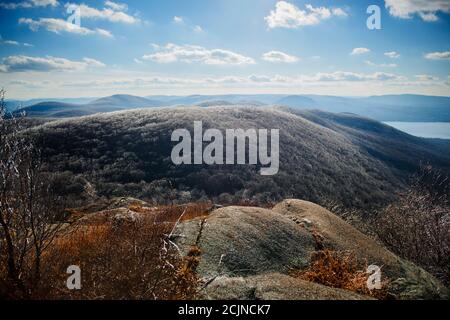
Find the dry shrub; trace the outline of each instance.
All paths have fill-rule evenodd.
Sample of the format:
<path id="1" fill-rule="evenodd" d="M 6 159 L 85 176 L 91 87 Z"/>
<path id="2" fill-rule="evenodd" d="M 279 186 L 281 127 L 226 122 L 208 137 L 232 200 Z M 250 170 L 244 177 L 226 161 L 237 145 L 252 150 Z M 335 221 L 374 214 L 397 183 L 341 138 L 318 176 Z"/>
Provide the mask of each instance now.
<path id="1" fill-rule="evenodd" d="M 201 258 L 201 251 L 196 247 L 191 248 L 186 256 L 182 257 L 176 245 L 169 239 L 179 221 L 206 215 L 205 205 L 191 205 L 183 207 L 164 207 L 151 214 L 141 214 L 137 220 L 124 220 L 119 223 L 113 219 L 100 224 L 94 222 L 90 225 L 85 223 L 65 228 L 42 255 L 41 282 L 30 298 L 35 299 L 156 299 L 160 300 L 195 299 L 198 285 L 196 270 Z M 82 290 L 68 290 L 65 282 L 69 276 L 66 271 L 70 265 L 79 266 L 81 270 Z M 2 284 L 7 296 L 8 288 Z M 1 262 L 0 271 L 6 267 Z M 13 295 L 5 298 L 15 298 Z"/>
<path id="2" fill-rule="evenodd" d="M 193 246 L 189 251 L 182 261 L 175 275 L 175 280 L 174 282 L 176 287 L 184 288 L 181 290 L 176 290 L 175 295 L 171 298 L 178 300 L 185 300 L 190 299 L 196 296 L 197 292 L 198 278 L 196 272 L 196 270 L 200 262 L 201 251 L 197 246 Z"/>
<path id="3" fill-rule="evenodd" d="M 346 251 L 334 251 L 326 249 L 314 253 L 311 264 L 306 270 L 292 270 L 292 276 L 300 278 L 304 280 L 321 284 L 326 286 L 349 290 L 361 294 L 371 296 L 378 299 L 384 299 L 387 297 L 386 282 L 382 283 L 382 289 L 378 289 L 369 290 L 367 286 L 367 282 L 369 275 L 365 271 L 368 264 L 359 262 L 353 253 Z"/>
<path id="4" fill-rule="evenodd" d="M 442 172 L 430 166 L 423 166 L 418 174 L 414 177 L 408 190 L 401 195 L 398 200 L 385 208 L 374 217 L 372 223 L 379 237 L 387 247 L 400 256 L 421 266 L 441 280 L 450 287 L 450 190 L 449 177 Z"/>
<path id="5" fill-rule="evenodd" d="M 127 207 L 129 210 L 138 213 L 146 215 L 150 215 L 154 216 L 155 221 L 160 222 L 170 222 L 174 223 L 182 221 L 190 220 L 201 217 L 206 217 L 212 209 L 213 205 L 207 202 L 201 202 L 197 203 L 191 203 L 183 205 L 171 205 L 155 207 L 151 208 L 143 206 L 139 204 L 133 204 Z"/>

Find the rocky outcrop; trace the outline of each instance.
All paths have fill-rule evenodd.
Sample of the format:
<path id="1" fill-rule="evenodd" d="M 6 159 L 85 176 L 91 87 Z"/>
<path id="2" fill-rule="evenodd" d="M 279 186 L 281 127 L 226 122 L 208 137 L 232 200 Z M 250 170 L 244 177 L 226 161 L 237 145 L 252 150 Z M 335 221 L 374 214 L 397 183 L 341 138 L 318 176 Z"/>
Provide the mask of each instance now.
<path id="1" fill-rule="evenodd" d="M 400 258 L 329 211 L 315 204 L 299 200 L 286 200 L 276 205 L 272 210 L 249 207 L 226 207 L 215 210 L 208 217 L 184 222 L 178 225 L 173 237 L 182 252 L 186 253 L 191 246 L 198 246 L 203 254 L 197 271 L 208 283 L 203 291 L 206 298 L 217 299 L 240 298 L 277 299 L 357 299 L 362 297 L 353 293 L 306 282 L 287 275 L 291 268 L 302 269 L 309 266 L 313 252 L 326 248 L 352 251 L 360 260 L 382 267 L 382 275 L 389 280 L 389 293 L 393 298 L 404 299 L 435 299 L 447 297 L 447 291 L 433 276 L 411 263 Z"/>
<path id="2" fill-rule="evenodd" d="M 340 218 L 329 211 L 318 205 L 310 202 L 299 200 L 290 199 L 282 202 L 275 206 L 272 210 L 294 221 L 303 220 L 308 220 L 310 223 L 306 228 L 319 234 L 325 247 L 337 250 L 351 250 L 359 259 L 367 261 L 368 266 L 372 264 L 382 267 L 382 275 L 390 280 L 389 290 L 391 294 L 398 298 L 407 299 L 436 299 L 448 295 L 446 288 L 442 285 L 436 279 L 423 269 L 405 260 L 400 258 L 371 238 L 363 234 Z"/>
<path id="3" fill-rule="evenodd" d="M 177 243 L 186 251 L 193 245 L 198 245 L 202 251 L 202 256 L 198 271 L 202 276 L 210 278 L 221 275 L 234 276 L 242 276 L 255 275 L 268 272 L 287 272 L 289 268 L 297 267 L 301 268 L 309 265 L 311 253 L 315 250 L 316 243 L 313 236 L 306 230 L 302 228 L 285 216 L 266 209 L 247 207 L 227 207 L 216 210 L 205 220 L 194 220 L 181 223 L 176 230 Z"/>
<path id="4" fill-rule="evenodd" d="M 216 278 L 202 290 L 200 292 L 202 298 L 212 300 L 222 299 L 225 300 L 366 300 L 371 298 L 345 290 L 333 288 L 295 278 L 279 273 L 268 273 L 262 275 L 243 277 L 229 277 L 223 276 Z"/>

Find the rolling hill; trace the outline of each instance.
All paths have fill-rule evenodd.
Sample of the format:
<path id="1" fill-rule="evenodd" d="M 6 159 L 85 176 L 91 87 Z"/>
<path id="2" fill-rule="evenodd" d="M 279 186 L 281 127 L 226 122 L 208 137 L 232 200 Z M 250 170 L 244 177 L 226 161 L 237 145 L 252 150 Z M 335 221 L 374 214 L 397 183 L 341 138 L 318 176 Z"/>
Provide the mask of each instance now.
<path id="1" fill-rule="evenodd" d="M 419 95 L 390 95 L 355 98 L 329 96 L 311 95 L 304 96 L 298 95 L 286 97 L 276 101 L 275 104 L 302 109 L 317 109 L 330 112 L 346 112 L 353 113 L 372 118 L 379 121 L 429 122 L 450 122 L 450 97 L 423 96 Z"/>
<path id="2" fill-rule="evenodd" d="M 52 101 L 42 102 L 17 110 L 16 113 L 25 112 L 30 117 L 57 118 L 68 118 L 94 114 L 96 113 L 109 112 L 136 108 L 160 106 L 165 104 L 162 102 L 129 95 L 114 95 L 107 97 L 97 99 L 86 104 L 71 104 L 58 101 Z"/>
<path id="3" fill-rule="evenodd" d="M 347 207 L 367 208 L 382 205 L 394 198 L 396 193 L 404 188 L 409 176 L 416 171 L 421 161 L 450 171 L 450 143 L 444 140 L 438 141 L 413 137 L 375 121 L 352 114 L 334 114 L 321 111 L 313 111 L 272 107 L 217 107 L 203 108 L 193 107 L 189 108 L 159 108 L 123 111 L 55 121 L 34 127 L 30 132 L 39 137 L 47 169 L 60 177 L 61 185 L 57 190 L 62 193 L 81 195 L 85 192 L 88 180 L 97 196 L 131 196 L 155 203 L 185 202 L 210 199 L 219 203 L 232 203 L 247 201 L 261 204 L 275 202 L 285 198 L 299 198 L 319 203 L 332 201 Z M 180 128 L 192 129 L 194 121 L 203 120 L 203 128 L 233 129 L 261 128 L 280 129 L 280 172 L 273 176 L 261 176 L 257 166 L 241 165 L 173 165 L 170 155 L 175 142 L 171 142 L 171 131 Z"/>
<path id="4" fill-rule="evenodd" d="M 204 106 L 225 105 L 280 106 L 291 107 L 297 109 L 315 109 L 330 112 L 349 112 L 381 121 L 428 122 L 450 122 L 450 97 L 443 97 L 412 95 L 392 95 L 365 97 L 345 97 L 314 95 L 272 95 L 268 94 L 254 95 L 233 95 L 203 95 L 181 96 L 153 96 L 141 97 L 129 95 L 115 95 L 94 100 L 87 103 L 79 103 L 64 101 L 40 101 L 36 105 L 27 106 L 20 110 L 25 112 L 32 117 L 60 118 L 71 117 L 138 108 L 149 108 L 167 106 Z M 77 101 L 75 98 L 68 101 Z"/>
<path id="5" fill-rule="evenodd" d="M 137 108 L 150 107 L 161 106 L 165 104 L 161 101 L 153 100 L 131 95 L 114 95 L 112 96 L 106 97 L 98 99 L 89 103 L 89 106 L 96 110 L 100 110 L 104 109 L 106 112 L 116 110 L 114 109 L 120 110 L 132 108 Z"/>
<path id="6" fill-rule="evenodd" d="M 54 102 L 72 104 L 87 104 L 92 101 L 96 99 L 94 98 L 52 98 L 50 99 L 41 99 L 19 100 L 11 100 L 7 99 L 6 104 L 7 110 L 12 112 L 13 111 L 31 106 L 45 102 Z"/>

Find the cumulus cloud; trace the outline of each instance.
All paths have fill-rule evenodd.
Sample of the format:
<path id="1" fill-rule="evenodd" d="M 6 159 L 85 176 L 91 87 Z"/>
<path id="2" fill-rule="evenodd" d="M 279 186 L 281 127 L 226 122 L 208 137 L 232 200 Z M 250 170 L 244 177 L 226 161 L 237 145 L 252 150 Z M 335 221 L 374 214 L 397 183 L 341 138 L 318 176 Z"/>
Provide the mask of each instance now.
<path id="1" fill-rule="evenodd" d="M 174 16 L 173 21 L 173 22 L 178 24 L 182 24 L 184 23 L 184 19 L 182 17 L 178 16 Z"/>
<path id="2" fill-rule="evenodd" d="M 17 41 L 11 40 L 3 40 L 2 42 L 0 37 L 0 44 L 2 44 L 16 46 L 33 47 L 33 45 L 28 43 L 22 43 Z"/>
<path id="3" fill-rule="evenodd" d="M 333 16 L 347 16 L 346 12 L 340 8 L 314 7 L 309 4 L 305 6 L 305 10 L 300 9 L 296 6 L 286 1 L 278 1 L 276 5 L 275 9 L 270 11 L 270 14 L 264 18 L 269 28 L 288 28 L 295 29 L 304 26 L 313 25 L 317 25 L 323 20 L 329 19 Z"/>
<path id="4" fill-rule="evenodd" d="M 84 63 L 85 63 L 90 67 L 105 67 L 106 65 L 100 61 L 95 59 L 89 58 L 83 58 Z"/>
<path id="5" fill-rule="evenodd" d="M 450 52 L 448 51 L 444 52 L 434 52 L 425 54 L 425 58 L 431 60 L 450 60 Z"/>
<path id="6" fill-rule="evenodd" d="M 365 54 L 370 52 L 370 49 L 361 47 L 359 48 L 354 48 L 350 54 L 353 55 L 360 55 Z"/>
<path id="7" fill-rule="evenodd" d="M 390 51 L 392 52 L 385 52 L 384 55 L 390 58 L 395 59 L 400 57 L 400 54 L 394 51 Z"/>
<path id="8" fill-rule="evenodd" d="M 405 81 L 406 78 L 391 74 L 379 72 L 370 74 L 363 74 L 351 72 L 338 71 L 331 73 L 320 73 L 309 75 L 302 74 L 295 76 L 269 75 L 232 76 L 212 77 L 205 78 L 171 77 L 160 76 L 131 78 L 125 79 L 111 79 L 80 81 L 73 81 L 62 83 L 61 86 L 74 87 L 118 87 L 125 88 L 148 87 L 189 87 L 228 86 L 232 87 L 241 86 L 271 86 L 294 87 L 301 85 L 328 85 L 332 83 L 355 82 L 390 82 L 400 83 L 399 81 Z"/>
<path id="9" fill-rule="evenodd" d="M 28 18 L 20 18 L 18 23 L 26 25 L 33 31 L 38 31 L 41 27 L 47 30 L 58 34 L 62 32 L 77 34 L 82 35 L 90 35 L 95 34 L 100 35 L 104 37 L 112 38 L 113 36 L 110 31 L 105 30 L 100 28 L 92 29 L 81 27 L 62 19 L 46 18 L 40 18 L 39 20 L 35 20 Z"/>
<path id="10" fill-rule="evenodd" d="M 80 9 L 82 19 L 99 19 L 117 23 L 134 24 L 141 22 L 139 19 L 124 12 L 113 8 L 114 7 L 118 8 L 123 7 L 119 4 L 111 2 L 109 2 L 109 7 L 101 9 L 96 9 L 84 4 L 78 5 Z M 67 7 L 72 5 L 76 5 L 78 4 L 68 3 L 64 6 Z"/>
<path id="11" fill-rule="evenodd" d="M 200 89 L 236 88 L 240 89 L 247 88 L 252 91 L 256 88 L 263 89 L 270 88 L 277 89 L 281 88 L 297 93 L 299 87 L 305 88 L 335 88 L 336 92 L 351 94 L 355 94 L 356 90 L 363 90 L 376 87 L 384 89 L 390 86 L 395 86 L 415 88 L 429 86 L 441 87 L 450 85 L 446 76 L 442 82 L 423 77 L 415 77 L 411 79 L 393 74 L 380 72 L 370 73 L 359 73 L 348 71 L 339 71 L 327 73 L 287 75 L 280 75 L 254 74 L 246 76 L 238 76 L 234 75 L 203 77 L 202 76 L 182 77 L 158 75 L 148 75 L 144 76 L 140 73 L 117 72 L 114 76 L 88 72 L 84 73 L 78 72 L 60 72 L 46 77 L 48 84 L 42 80 L 42 75 L 36 72 L 27 74 L 28 78 L 22 83 L 22 77 L 16 80 L 15 75 L 5 74 L 5 84 L 8 80 L 11 86 L 13 81 L 18 80 L 15 90 L 30 89 L 34 87 L 40 87 L 38 92 L 47 92 L 51 94 L 54 90 L 75 92 L 81 89 L 85 92 L 106 92 L 105 89 L 114 89 L 110 92 L 116 92 L 120 89 L 129 92 L 134 92 L 138 91 L 144 94 L 149 91 L 143 89 L 193 89 L 192 92 L 196 92 Z M 0 62 L 0 70 L 6 68 Z M 90 74 L 86 78 L 84 74 Z"/>
<path id="12" fill-rule="evenodd" d="M 345 17 L 349 15 L 341 8 L 333 8 L 332 10 L 332 14 L 336 16 L 338 16 Z"/>
<path id="13" fill-rule="evenodd" d="M 384 68 L 388 67 L 389 68 L 394 68 L 398 66 L 398 65 L 393 63 L 387 64 L 381 63 L 383 64 L 377 64 L 369 60 L 365 61 L 366 64 L 370 66 L 376 67 L 380 67 Z"/>
<path id="14" fill-rule="evenodd" d="M 33 71 L 38 72 L 61 71 L 77 71 L 84 70 L 90 67 L 103 67 L 106 65 L 97 60 L 89 58 L 85 58 L 81 61 L 74 61 L 63 58 L 49 56 L 45 57 L 35 57 L 20 55 L 16 55 L 3 58 L 0 68 L 3 72 L 20 72 Z"/>
<path id="15" fill-rule="evenodd" d="M 407 78 L 390 73 L 381 72 L 369 73 L 359 73 L 347 71 L 335 71 L 337 72 L 325 73 L 320 72 L 310 75 L 301 74 L 296 76 L 289 76 L 275 75 L 271 76 L 267 75 L 251 75 L 247 77 L 232 77 L 232 76 L 221 78 L 214 78 L 208 79 L 208 82 L 213 83 L 236 83 L 245 84 L 252 83 L 295 86 L 305 84 L 325 84 L 331 82 L 372 82 L 403 81 Z"/>
<path id="16" fill-rule="evenodd" d="M 190 22 L 189 19 L 179 16 L 174 16 L 173 19 L 173 23 L 174 23 L 180 26 L 186 27 L 190 29 L 196 33 L 200 33 L 203 32 L 203 28 L 199 25 L 195 25 Z"/>
<path id="17" fill-rule="evenodd" d="M 195 62 L 210 65 L 239 65 L 254 64 L 255 62 L 253 59 L 231 51 L 220 49 L 214 49 L 210 50 L 200 46 L 190 45 L 182 45 L 168 44 L 164 47 L 155 47 L 156 53 L 145 55 L 141 59 L 150 60 L 159 63 L 170 63 L 178 61 L 188 63 L 193 63 Z"/>
<path id="18" fill-rule="evenodd" d="M 422 75 L 415 75 L 415 78 L 420 81 L 438 81 L 439 79 L 440 78 L 435 76 L 424 74 L 420 74 Z"/>
<path id="19" fill-rule="evenodd" d="M 119 3 L 111 1 L 105 1 L 105 6 L 111 8 L 112 10 L 119 11 L 127 11 L 128 9 L 128 5 L 124 3 Z"/>
<path id="20" fill-rule="evenodd" d="M 252 75 L 248 77 L 248 79 L 254 82 L 259 83 L 268 83 L 273 81 L 274 80 L 270 77 L 268 76 L 264 76 Z"/>
<path id="21" fill-rule="evenodd" d="M 398 80 L 402 78 L 394 74 L 381 72 L 377 72 L 370 74 L 366 74 L 351 72 L 339 71 L 331 73 L 318 73 L 315 77 L 317 81 L 379 81 Z"/>
<path id="22" fill-rule="evenodd" d="M 203 28 L 201 26 L 197 25 L 193 27 L 193 31 L 198 33 L 203 32 Z"/>
<path id="23" fill-rule="evenodd" d="M 272 51 L 265 53 L 261 56 L 264 61 L 272 62 L 281 63 L 294 63 L 300 60 L 299 59 L 299 58 L 295 56 L 291 55 L 278 51 Z"/>
<path id="24" fill-rule="evenodd" d="M 16 45 L 16 46 L 20 45 L 19 42 L 10 40 L 6 40 L 2 42 L 2 43 L 10 45 Z"/>
<path id="25" fill-rule="evenodd" d="M 56 0 L 28 0 L 30 1 L 12 2 L 4 3 L 6 2 L 0 2 L 0 8 L 14 10 L 12 9 L 24 8 L 45 7 L 49 6 L 54 7 L 58 6 L 59 2 Z"/>
<path id="26" fill-rule="evenodd" d="M 418 15 L 422 20 L 429 22 L 437 21 L 439 19 L 436 13 L 440 12 L 449 13 L 450 11 L 450 1 L 446 0 L 385 0 L 385 5 L 391 15 L 403 19 L 411 19 L 414 15 Z"/>

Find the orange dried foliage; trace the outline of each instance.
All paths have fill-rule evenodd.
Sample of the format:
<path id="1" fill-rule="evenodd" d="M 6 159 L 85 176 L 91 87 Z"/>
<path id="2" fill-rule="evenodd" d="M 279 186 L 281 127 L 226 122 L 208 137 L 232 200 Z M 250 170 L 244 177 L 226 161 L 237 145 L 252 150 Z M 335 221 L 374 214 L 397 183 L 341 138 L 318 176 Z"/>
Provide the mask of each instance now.
<path id="1" fill-rule="evenodd" d="M 206 204 L 193 205 L 179 207 L 175 206 L 153 209 L 152 214 L 145 214 L 137 221 L 129 221 L 118 226 L 112 221 L 107 221 L 102 224 L 95 223 L 72 226 L 53 241 L 42 257 L 42 274 L 41 287 L 33 298 L 46 299 L 195 299 L 199 280 L 196 273 L 196 269 L 200 261 L 201 253 L 197 247 L 193 247 L 185 257 L 181 257 L 176 249 L 167 238 L 177 222 L 207 215 L 208 208 Z M 71 265 L 80 266 L 82 273 L 82 289 L 71 291 L 66 288 L 66 268 Z M 133 208 L 144 213 L 151 208 Z"/>
<path id="2" fill-rule="evenodd" d="M 367 286 L 367 282 L 369 275 L 365 272 L 368 264 L 359 262 L 353 253 L 346 251 L 333 251 L 328 249 L 315 252 L 310 266 L 304 270 L 291 270 L 292 276 L 331 287 L 349 290 L 361 294 L 371 296 L 378 299 L 387 299 L 386 281 L 382 282 L 382 289 L 377 289 L 369 290 Z"/>

